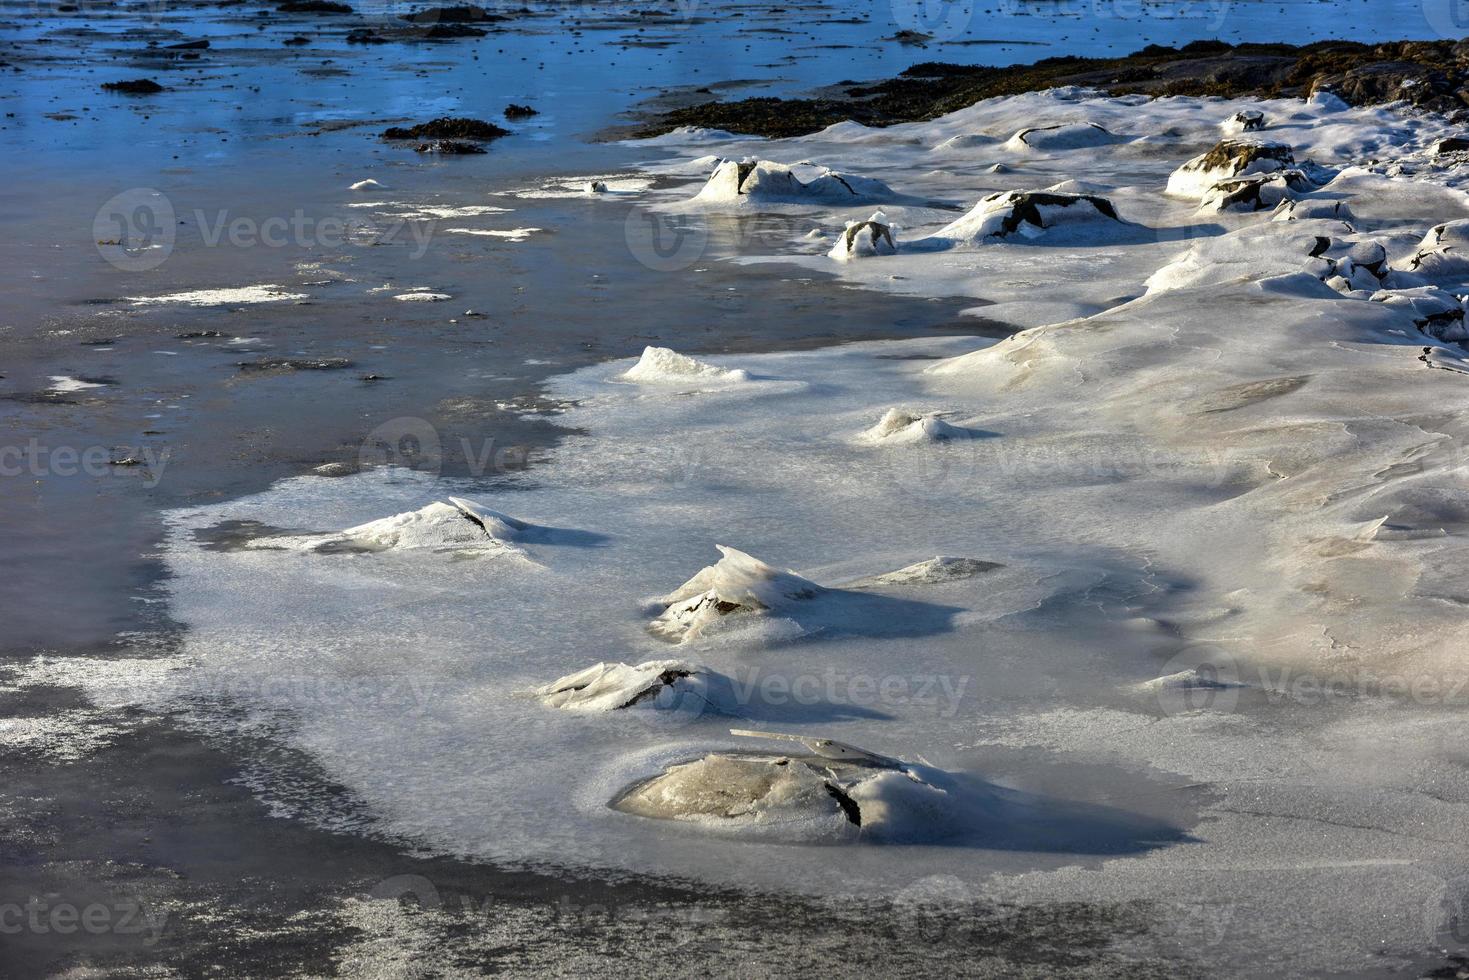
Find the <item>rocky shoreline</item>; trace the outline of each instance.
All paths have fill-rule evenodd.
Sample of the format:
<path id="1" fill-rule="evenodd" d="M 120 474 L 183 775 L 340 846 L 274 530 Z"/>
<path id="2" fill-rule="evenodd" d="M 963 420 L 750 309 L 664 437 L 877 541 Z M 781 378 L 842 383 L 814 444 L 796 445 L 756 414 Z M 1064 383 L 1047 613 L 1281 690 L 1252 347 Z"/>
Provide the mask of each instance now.
<path id="1" fill-rule="evenodd" d="M 1174 48 L 1153 45 L 1121 58 L 1058 57 L 1003 67 L 927 62 L 912 65 L 895 78 L 868 84 L 847 80 L 804 99 L 760 97 L 727 102 L 711 101 L 659 113 L 636 131 L 636 137 L 652 137 L 682 126 L 697 126 L 775 138 L 805 135 L 848 119 L 873 127 L 934 119 L 988 98 L 1064 86 L 1083 86 L 1114 95 L 1257 97 L 1270 98 L 1332 93 L 1352 106 L 1404 101 L 1423 109 L 1469 118 L 1469 44 L 1469 40 L 1403 41 L 1372 45 L 1332 40 L 1300 46 L 1284 44 L 1237 44 L 1205 39 Z"/>

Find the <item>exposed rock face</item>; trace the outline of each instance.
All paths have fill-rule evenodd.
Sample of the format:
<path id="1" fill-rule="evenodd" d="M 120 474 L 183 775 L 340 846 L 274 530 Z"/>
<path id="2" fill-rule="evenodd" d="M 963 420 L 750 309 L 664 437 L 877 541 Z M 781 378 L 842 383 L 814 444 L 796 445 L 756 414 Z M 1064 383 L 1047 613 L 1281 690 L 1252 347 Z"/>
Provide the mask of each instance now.
<path id="1" fill-rule="evenodd" d="M 1452 136 L 1443 138 L 1436 143 L 1433 148 L 1434 155 L 1439 156 L 1469 151 L 1469 136 Z"/>
<path id="2" fill-rule="evenodd" d="M 1311 91 L 1329 91 L 1352 105 L 1361 105 L 1402 100 L 1422 104 L 1437 97 L 1447 99 L 1453 90 L 1449 78 L 1444 72 L 1411 61 L 1386 61 L 1352 68 L 1340 74 L 1328 74 L 1318 77 L 1311 86 Z"/>
<path id="3" fill-rule="evenodd" d="M 1167 194 L 1202 199 L 1217 182 L 1230 178 L 1294 168 L 1296 162 L 1290 145 L 1274 141 L 1226 138 L 1220 141 L 1209 151 L 1188 161 L 1175 170 L 1168 180 Z"/>
<path id="4" fill-rule="evenodd" d="M 867 221 L 849 222 L 828 254 L 832 259 L 845 260 L 860 257 L 895 254 L 897 250 L 892 228 L 883 212 L 875 212 Z"/>
<path id="5" fill-rule="evenodd" d="M 533 117 L 539 114 L 539 111 L 528 105 L 524 105 L 511 103 L 507 105 L 503 111 L 505 118 L 510 119 L 517 119 Z"/>

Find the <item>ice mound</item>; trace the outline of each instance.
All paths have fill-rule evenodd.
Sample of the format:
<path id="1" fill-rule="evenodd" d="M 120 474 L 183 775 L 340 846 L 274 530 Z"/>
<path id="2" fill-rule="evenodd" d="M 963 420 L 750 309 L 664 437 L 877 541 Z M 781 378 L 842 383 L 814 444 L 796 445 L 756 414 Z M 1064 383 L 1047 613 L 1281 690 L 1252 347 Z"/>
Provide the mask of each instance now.
<path id="1" fill-rule="evenodd" d="M 1465 325 L 1465 310 L 1460 300 L 1452 294 L 1433 286 L 1377 291 L 1370 299 L 1388 306 L 1408 310 L 1419 328 L 1427 335 L 1446 342 L 1460 343 L 1469 339 L 1469 332 Z"/>
<path id="2" fill-rule="evenodd" d="M 1118 142 L 1122 139 L 1096 123 L 1079 123 L 1026 128 L 1015 133 L 1004 145 L 1005 149 L 1015 152 L 1042 151 L 1056 151 L 1089 148 L 1108 145 Z"/>
<path id="3" fill-rule="evenodd" d="M 1267 173 L 1227 178 L 1216 182 L 1205 191 L 1199 209 L 1206 212 L 1244 211 L 1251 212 L 1276 208 L 1296 194 L 1304 194 L 1315 190 L 1316 186 L 1303 171 L 1296 169 L 1285 169 Z"/>
<path id="4" fill-rule="evenodd" d="M 988 195 L 965 215 L 920 242 L 939 247 L 967 244 L 979 244 L 988 239 L 1002 238 L 1017 233 L 1026 238 L 1038 237 L 1044 230 L 1065 224 L 1107 220 L 1121 221 L 1110 200 L 1096 195 L 1041 191 L 1009 191 Z"/>
<path id="5" fill-rule="evenodd" d="M 967 438 L 973 433 L 946 422 L 935 413 L 920 414 L 897 408 L 890 408 L 876 424 L 861 433 L 857 441 L 872 445 L 914 444 L 930 442 L 939 442 L 957 438 Z"/>
<path id="6" fill-rule="evenodd" d="M 938 556 L 893 571 L 861 579 L 848 585 L 849 588 L 879 588 L 889 586 L 916 585 L 929 585 L 969 578 L 1003 567 L 1001 563 L 963 557 Z"/>
<path id="7" fill-rule="evenodd" d="M 1273 221 L 1321 220 L 1336 220 L 1350 223 L 1356 219 L 1347 201 L 1343 200 L 1283 198 L 1277 205 L 1271 217 Z"/>
<path id="8" fill-rule="evenodd" d="M 791 840 L 867 840 L 892 843 L 942 839 L 977 828 L 998 801 L 985 791 L 960 787 L 942 770 L 883 756 L 830 739 L 733 729 L 733 735 L 796 742 L 808 751 L 788 755 L 718 752 L 668 767 L 663 773 L 630 788 L 612 803 L 615 809 L 638 816 L 696 823 L 712 830 Z"/>
<path id="9" fill-rule="evenodd" d="M 1431 279 L 1469 280 L 1469 219 L 1457 219 L 1434 226 L 1425 236 L 1413 254 L 1394 264 L 1395 268 Z"/>
<path id="10" fill-rule="evenodd" d="M 833 247 L 828 253 L 829 257 L 843 261 L 853 258 L 895 254 L 897 249 L 892 227 L 883 212 L 878 211 L 865 221 L 849 221 Z"/>
<path id="11" fill-rule="evenodd" d="M 398 301 L 411 302 L 441 302 L 454 298 L 448 294 L 421 289 L 396 295 L 392 298 Z"/>
<path id="12" fill-rule="evenodd" d="M 1192 286 L 1223 283 L 1244 279 L 1256 279 L 1306 272 L 1323 281 L 1338 274 L 1338 263 L 1324 256 L 1333 246 L 1333 238 L 1327 232 L 1339 229 L 1341 225 L 1307 221 L 1286 223 L 1263 222 L 1222 235 L 1193 240 L 1187 254 L 1157 269 L 1145 282 L 1149 294 Z"/>
<path id="13" fill-rule="evenodd" d="M 326 553 L 378 552 L 403 549 L 481 547 L 502 551 L 520 551 L 512 544 L 532 530 L 530 525 L 463 498 L 450 497 L 447 502 L 435 502 L 423 508 L 326 534 L 260 537 L 246 542 L 248 548 L 297 550 Z"/>
<path id="14" fill-rule="evenodd" d="M 746 201 L 773 203 L 793 203 L 816 202 L 835 204 L 881 203 L 892 200 L 897 196 L 888 185 L 877 179 L 841 173 L 825 169 L 811 181 L 803 181 L 795 174 L 795 166 L 761 160 L 747 159 L 742 161 L 725 160 L 716 169 L 693 200 L 708 203 L 735 203 Z"/>
<path id="15" fill-rule="evenodd" d="M 355 182 L 350 185 L 349 189 L 355 191 L 366 191 L 382 189 L 384 185 L 374 179 L 369 178 Z"/>
<path id="16" fill-rule="evenodd" d="M 694 380 L 736 383 L 751 381 L 751 376 L 744 369 L 724 369 L 676 352 L 669 348 L 647 346 L 643 352 L 637 364 L 616 378 L 622 381 L 641 384 L 677 384 Z"/>
<path id="17" fill-rule="evenodd" d="M 1266 127 L 1266 118 L 1261 110 L 1245 109 L 1237 112 L 1221 125 L 1224 130 L 1231 133 L 1238 133 L 1262 130 Z"/>
<path id="18" fill-rule="evenodd" d="M 1202 199 L 1214 184 L 1224 179 L 1295 168 L 1295 160 L 1291 146 L 1282 142 L 1251 139 L 1227 139 L 1219 141 L 1211 150 L 1191 159 L 1176 169 L 1169 177 L 1166 193 L 1172 195 Z"/>
<path id="19" fill-rule="evenodd" d="M 658 601 L 667 608 L 650 625 L 650 631 L 665 638 L 678 641 L 696 637 L 711 623 L 731 614 L 778 611 L 795 603 L 813 599 L 827 590 L 789 570 L 782 571 L 734 548 L 716 545 L 723 557 L 715 564 L 704 568 L 676 590 Z"/>
<path id="20" fill-rule="evenodd" d="M 602 712 L 626 709 L 638 706 L 657 707 L 677 703 L 681 705 L 686 695 L 700 701 L 700 707 L 713 706 L 708 699 L 708 674 L 685 660 L 652 660 L 638 665 L 602 662 L 563 677 L 538 689 L 535 693 L 549 706 L 575 711 Z"/>

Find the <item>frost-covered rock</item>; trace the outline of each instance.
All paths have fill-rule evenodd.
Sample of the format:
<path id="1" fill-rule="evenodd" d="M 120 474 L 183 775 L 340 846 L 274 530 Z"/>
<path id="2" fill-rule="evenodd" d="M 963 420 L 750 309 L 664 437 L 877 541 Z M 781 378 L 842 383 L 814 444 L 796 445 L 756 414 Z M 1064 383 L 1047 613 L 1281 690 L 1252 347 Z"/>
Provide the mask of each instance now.
<path id="1" fill-rule="evenodd" d="M 1228 119 L 1222 126 L 1227 132 L 1236 133 L 1250 132 L 1262 130 L 1266 127 L 1266 118 L 1261 110 L 1245 109 L 1237 112 Z"/>
<path id="2" fill-rule="evenodd" d="M 608 186 L 606 182 L 601 180 L 593 179 L 588 182 L 585 188 L 585 192 L 589 194 L 604 194 L 608 192 Z"/>
<path id="3" fill-rule="evenodd" d="M 1121 139 L 1100 125 L 1093 123 L 1079 123 L 1026 128 L 1015 133 L 1005 144 L 1006 149 L 1016 152 L 1039 151 L 1056 151 L 1089 148 L 1114 144 Z"/>
<path id="4" fill-rule="evenodd" d="M 703 569 L 676 590 L 658 600 L 666 608 L 650 625 L 651 632 L 668 639 L 680 641 L 698 636 L 709 624 L 730 615 L 779 611 L 793 604 L 811 600 L 827 590 L 789 570 L 782 571 L 734 548 L 716 545 L 723 556 L 718 562 Z"/>
<path id="5" fill-rule="evenodd" d="M 1465 325 L 1465 311 L 1462 302 L 1452 294 L 1433 286 L 1425 286 L 1416 288 L 1378 291 L 1371 297 L 1372 301 L 1409 311 L 1415 323 L 1425 334 L 1447 342 L 1462 342 L 1469 339 L 1469 332 Z"/>
<path id="6" fill-rule="evenodd" d="M 966 214 L 922 241 L 934 245 L 980 244 L 988 239 L 1004 238 L 1015 233 L 1027 238 L 1037 237 L 1045 230 L 1059 225 L 1097 221 L 1121 221 L 1111 201 L 1096 195 L 1041 191 L 1009 191 L 988 195 Z"/>
<path id="7" fill-rule="evenodd" d="M 893 571 L 861 579 L 846 586 L 850 588 L 880 588 L 889 586 L 928 585 L 965 579 L 1003 567 L 1000 563 L 971 558 L 946 556 L 937 556 Z"/>
<path id="8" fill-rule="evenodd" d="M 732 734 L 798 743 L 805 751 L 784 755 L 736 752 L 717 752 L 667 767 L 663 772 L 630 788 L 612 803 L 616 809 L 639 816 L 695 823 L 714 831 L 793 840 L 862 840 L 894 843 L 939 840 L 975 830 L 998 806 L 995 796 L 986 790 L 960 786 L 951 774 L 933 767 L 887 757 L 830 739 L 736 730 Z"/>
<path id="9" fill-rule="evenodd" d="M 879 210 L 865 221 L 849 221 L 828 254 L 831 258 L 843 261 L 855 258 L 895 254 L 897 250 L 893 226 L 889 224 L 885 214 Z"/>
<path id="10" fill-rule="evenodd" d="M 514 544 L 533 530 L 531 525 L 462 498 L 450 497 L 447 502 L 435 502 L 423 508 L 325 534 L 261 537 L 245 542 L 249 548 L 284 549 L 329 553 L 336 552 L 380 552 L 392 550 L 478 547 L 506 551 L 520 551 Z"/>
<path id="11" fill-rule="evenodd" d="M 875 425 L 863 431 L 858 438 L 859 442 L 872 445 L 914 444 L 929 442 L 940 442 L 958 438 L 966 438 L 972 435 L 969 431 L 946 422 L 936 413 L 916 413 L 900 408 L 890 408 Z"/>
<path id="12" fill-rule="evenodd" d="M 688 696 L 712 707 L 708 700 L 708 674 L 685 660 L 652 660 L 638 665 L 602 662 L 559 679 L 538 689 L 535 693 L 549 706 L 575 711 L 602 712 L 663 704 L 684 707 L 683 697 Z"/>
<path id="13" fill-rule="evenodd" d="M 1354 221 L 1355 217 L 1347 201 L 1343 200 L 1283 198 L 1277 205 L 1270 219 L 1276 221 L 1320 220 L 1324 219 L 1348 222 Z"/>
<path id="14" fill-rule="evenodd" d="M 1296 169 L 1285 169 L 1267 173 L 1228 178 L 1215 182 L 1203 195 L 1199 210 L 1214 213 L 1233 211 L 1253 212 L 1275 208 L 1284 201 L 1292 199 L 1293 195 L 1308 193 L 1316 188 L 1303 171 Z"/>
<path id="15" fill-rule="evenodd" d="M 680 384 L 692 381 L 738 383 L 751 380 L 750 374 L 742 369 L 727 369 L 718 367 L 666 348 L 649 346 L 645 348 L 637 364 L 624 373 L 618 376 L 617 380 L 641 384 Z"/>
<path id="16" fill-rule="evenodd" d="M 1413 254 L 1395 263 L 1394 268 L 1419 275 L 1429 279 L 1469 279 L 1469 219 L 1457 219 L 1432 227 Z"/>
<path id="17" fill-rule="evenodd" d="M 1179 167 L 1171 174 L 1167 184 L 1167 194 L 1201 199 L 1219 181 L 1230 178 L 1296 168 L 1292 148 L 1287 144 L 1275 141 L 1227 138 L 1219 141 L 1211 150 L 1191 159 Z"/>
<path id="18" fill-rule="evenodd" d="M 742 161 L 726 160 L 720 164 L 693 200 L 705 203 L 738 203 L 744 201 L 775 203 L 819 202 L 833 204 L 881 203 L 896 198 L 891 188 L 880 180 L 825 170 L 810 181 L 803 181 L 796 175 L 793 166 L 762 160 L 747 159 Z"/>

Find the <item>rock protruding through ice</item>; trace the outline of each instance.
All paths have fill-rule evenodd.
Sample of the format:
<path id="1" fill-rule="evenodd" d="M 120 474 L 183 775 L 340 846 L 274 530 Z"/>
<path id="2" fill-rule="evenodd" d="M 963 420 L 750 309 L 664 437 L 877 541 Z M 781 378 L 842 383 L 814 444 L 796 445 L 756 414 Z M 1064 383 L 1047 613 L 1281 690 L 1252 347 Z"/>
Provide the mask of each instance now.
<path id="1" fill-rule="evenodd" d="M 666 659 L 650 661 L 635 665 L 618 662 L 601 662 L 563 677 L 536 690 L 536 694 L 549 706 L 580 712 L 605 712 L 642 706 L 653 707 L 682 701 L 685 696 L 697 699 L 710 708 L 708 672 L 684 660 Z"/>
<path id="2" fill-rule="evenodd" d="M 738 203 L 746 201 L 773 203 L 877 204 L 894 200 L 898 197 L 884 181 L 821 168 L 811 179 L 803 181 L 797 173 L 797 167 L 765 160 L 746 159 L 722 161 L 693 200 L 700 203 Z"/>
<path id="3" fill-rule="evenodd" d="M 866 221 L 849 221 L 828 254 L 831 258 L 843 261 L 863 257 L 895 254 L 897 250 L 894 229 L 883 212 L 877 211 Z"/>
<path id="4" fill-rule="evenodd" d="M 655 634 L 678 641 L 696 637 L 710 624 L 730 615 L 782 610 L 793 604 L 813 599 L 826 590 L 790 570 L 780 570 L 734 548 L 716 545 L 722 556 L 718 562 L 703 569 L 677 589 L 658 601 L 666 608 L 649 627 Z"/>
<path id="5" fill-rule="evenodd" d="M 331 533 L 253 538 L 245 544 L 248 548 L 296 550 L 327 553 L 340 552 L 379 552 L 402 549 L 479 547 L 502 551 L 520 551 L 514 544 L 532 530 L 530 525 L 466 499 L 451 496 L 447 502 L 434 502 L 418 510 L 402 513 Z"/>

